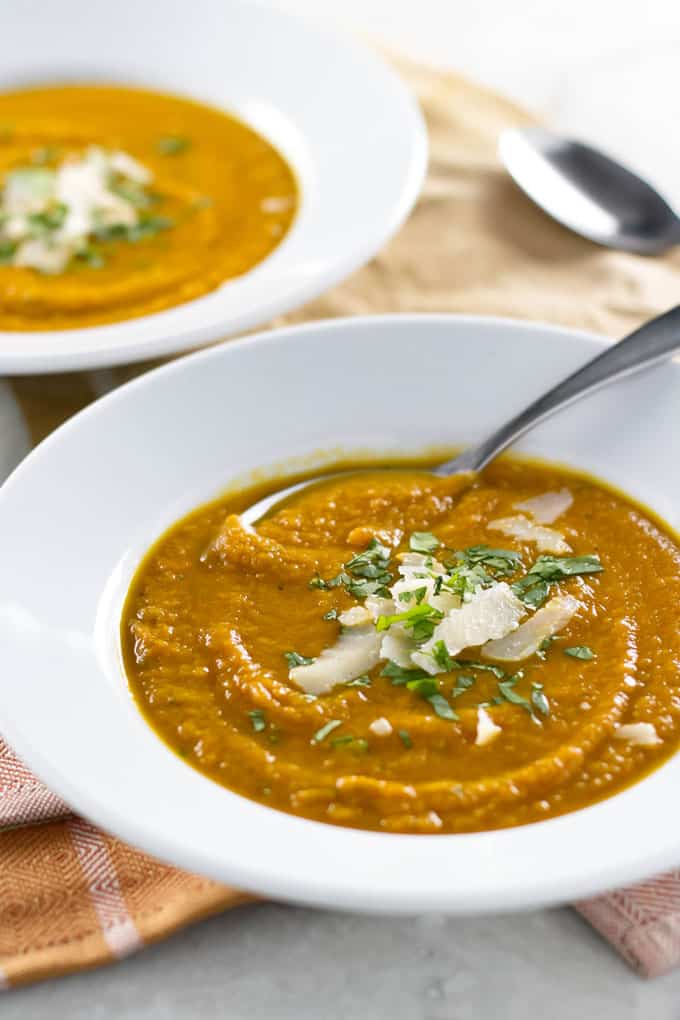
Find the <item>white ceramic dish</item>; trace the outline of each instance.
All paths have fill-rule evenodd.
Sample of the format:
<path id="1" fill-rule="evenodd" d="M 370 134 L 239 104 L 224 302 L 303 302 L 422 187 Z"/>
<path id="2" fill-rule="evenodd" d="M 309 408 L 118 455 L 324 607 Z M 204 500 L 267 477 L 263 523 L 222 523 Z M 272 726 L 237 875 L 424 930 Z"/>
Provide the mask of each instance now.
<path id="1" fill-rule="evenodd" d="M 184 350 L 253 327 L 318 295 L 372 257 L 399 227 L 417 198 L 427 164 L 427 138 L 419 108 L 397 75 L 374 54 L 339 36 L 269 8 L 238 0 L 198 0 L 170 7 L 159 1 L 119 0 L 111 5 L 63 0 L 41 5 L 39 18 L 32 4 L 14 4 L 0 16 L 2 47 L 0 90 L 43 81 L 113 81 L 184 94 L 235 113 L 272 141 L 296 170 L 303 202 L 293 227 L 280 246 L 253 270 L 200 298 L 159 313 L 119 323 L 74 330 L 0 333 L 0 374 L 58 372 L 135 361 Z"/>
<path id="2" fill-rule="evenodd" d="M 409 836 L 347 830 L 289 816 L 232 794 L 184 764 L 150 731 L 130 697 L 120 663 L 118 628 L 122 601 L 133 571 L 152 540 L 182 513 L 215 495 L 233 479 L 265 465 L 323 450 L 417 451 L 433 443 L 468 443 L 595 352 L 602 340 L 563 329 L 483 318 L 406 316 L 333 321 L 280 331 L 205 351 L 145 375 L 76 416 L 28 456 L 0 491 L 0 646 L 0 723 L 9 741 L 44 781 L 78 810 L 117 835 L 173 863 L 258 892 L 294 901 L 375 911 L 495 911 L 569 899 L 655 872 L 680 860 L 680 827 L 672 810 L 680 778 L 680 755 L 640 784 L 596 806 L 551 821 L 503 831 L 459 836 Z M 680 477 L 675 469 L 680 421 L 680 365 L 669 363 L 580 403 L 538 429 L 521 448 L 593 472 L 643 500 L 674 526 L 679 525 Z"/>

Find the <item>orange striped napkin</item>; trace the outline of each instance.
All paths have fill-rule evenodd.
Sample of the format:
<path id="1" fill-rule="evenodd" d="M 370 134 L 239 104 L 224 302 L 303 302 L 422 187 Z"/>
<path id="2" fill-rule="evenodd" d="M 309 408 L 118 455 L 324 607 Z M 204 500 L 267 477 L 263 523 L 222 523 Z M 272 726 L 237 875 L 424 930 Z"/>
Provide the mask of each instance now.
<path id="1" fill-rule="evenodd" d="M 455 77 L 403 63 L 403 72 L 419 95 L 428 120 L 431 142 L 431 167 L 422 197 L 408 224 L 379 257 L 344 284 L 285 321 L 372 312 L 449 311 L 510 315 L 582 327 L 617 336 L 676 302 L 680 276 L 680 251 L 655 260 L 601 250 L 565 231 L 530 205 L 501 171 L 495 155 L 497 133 L 504 127 L 528 122 L 528 116 L 496 96 Z M 195 920 L 249 899 L 239 892 L 164 865 L 114 839 L 69 812 L 68 806 L 36 780 L 0 739 L 0 986 L 10 986 L 104 963 L 123 956 Z M 680 963 L 680 871 L 577 907 L 641 974 L 656 975 Z M 132 367 L 86 374 L 14 379 L 11 385 L 35 442 L 97 396 L 140 371 Z"/>

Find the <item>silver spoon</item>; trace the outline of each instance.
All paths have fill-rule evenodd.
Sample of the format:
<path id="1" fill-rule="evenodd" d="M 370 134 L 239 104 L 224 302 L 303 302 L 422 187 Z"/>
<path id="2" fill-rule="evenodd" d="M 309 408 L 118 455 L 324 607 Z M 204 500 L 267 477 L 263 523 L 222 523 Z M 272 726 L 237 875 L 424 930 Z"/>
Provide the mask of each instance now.
<path id="1" fill-rule="evenodd" d="M 651 320 L 617 343 L 609 347 L 548 391 L 495 431 L 481 443 L 433 469 L 432 473 L 439 477 L 480 471 L 505 449 L 537 424 L 578 399 L 608 384 L 645 369 L 680 351 L 680 304 L 667 312 Z M 360 473 L 344 471 L 326 474 L 316 479 L 296 483 L 263 498 L 242 512 L 240 517 L 243 524 L 252 525 L 276 505 L 304 487 L 342 475 Z"/>
<path id="2" fill-rule="evenodd" d="M 532 128 L 506 130 L 499 138 L 499 155 L 514 181 L 537 205 L 566 227 L 602 245 L 641 254 L 658 254 L 680 243 L 680 218 L 652 186 L 634 173 L 604 154 L 582 143 L 564 138 L 544 128 Z"/>

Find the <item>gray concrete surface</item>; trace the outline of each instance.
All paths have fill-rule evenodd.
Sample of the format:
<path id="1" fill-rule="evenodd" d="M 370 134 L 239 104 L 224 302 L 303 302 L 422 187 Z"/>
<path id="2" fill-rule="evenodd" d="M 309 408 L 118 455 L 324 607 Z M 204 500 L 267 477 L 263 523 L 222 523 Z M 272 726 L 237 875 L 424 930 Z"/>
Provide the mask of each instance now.
<path id="1" fill-rule="evenodd" d="M 1 1020 L 259 1020 L 528 1020 L 678 1020 L 680 1016 L 680 972 L 650 982 L 639 979 L 571 909 L 541 911 L 513 917 L 460 920 L 440 918 L 378 919 L 265 904 L 242 907 L 200 924 L 121 963 L 95 971 L 14 991 L 0 997 Z"/>

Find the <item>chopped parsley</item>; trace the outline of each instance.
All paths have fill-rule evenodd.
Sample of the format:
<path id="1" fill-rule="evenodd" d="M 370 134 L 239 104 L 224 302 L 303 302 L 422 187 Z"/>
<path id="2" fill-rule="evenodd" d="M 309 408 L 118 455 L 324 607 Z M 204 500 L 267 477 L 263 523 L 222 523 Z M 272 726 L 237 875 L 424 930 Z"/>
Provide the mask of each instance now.
<path id="1" fill-rule="evenodd" d="M 414 600 L 415 600 L 416 604 L 420 604 L 427 593 L 427 588 L 425 586 L 409 591 L 405 591 L 399 594 L 399 601 L 407 604 Z"/>
<path id="2" fill-rule="evenodd" d="M 440 693 L 437 681 L 426 674 L 425 676 L 409 680 L 405 683 L 408 689 L 422 697 L 431 704 L 436 714 L 441 718 L 451 721 L 458 719 L 458 715 L 453 709 L 445 697 Z"/>
<path id="3" fill-rule="evenodd" d="M 513 591 L 522 602 L 530 608 L 538 608 L 547 598 L 550 585 L 568 577 L 602 572 L 604 568 L 597 554 L 577 557 L 544 556 L 539 557 L 526 575 L 512 585 Z"/>
<path id="4" fill-rule="evenodd" d="M 496 577 L 504 577 L 509 576 L 517 570 L 521 562 L 520 555 L 515 551 L 494 548 L 484 545 L 477 545 L 455 552 L 455 559 L 469 567 L 480 566 L 486 570 L 492 571 Z"/>
<path id="5" fill-rule="evenodd" d="M 338 619 L 338 611 L 336 608 L 332 608 L 327 612 L 323 615 L 322 619 L 325 621 L 332 621 Z"/>
<path id="6" fill-rule="evenodd" d="M 422 670 L 417 668 L 405 668 L 390 660 L 379 675 L 390 678 L 393 686 L 401 686 L 416 680 L 426 679 L 430 679 L 429 674 Z"/>
<path id="7" fill-rule="evenodd" d="M 436 664 L 444 671 L 449 672 L 453 670 L 455 664 L 449 653 L 444 640 L 438 640 L 434 645 L 432 649 L 432 655 Z"/>
<path id="8" fill-rule="evenodd" d="M 310 665 L 315 661 L 314 658 L 305 656 L 295 651 L 289 651 L 282 653 L 290 669 L 300 666 L 305 666 Z"/>
<path id="9" fill-rule="evenodd" d="M 48 233 L 58 229 L 63 225 L 69 208 L 63 203 L 57 203 L 43 211 L 28 214 L 27 218 L 28 224 L 34 236 Z"/>
<path id="10" fill-rule="evenodd" d="M 368 675 L 363 675 L 346 682 L 343 686 L 351 687 L 355 687 L 366 688 L 371 686 L 372 681 Z"/>
<path id="11" fill-rule="evenodd" d="M 433 695 L 438 693 L 439 690 L 437 681 L 427 674 L 423 677 L 415 678 L 407 681 L 406 686 L 409 690 L 420 695 L 426 699 Z"/>
<path id="12" fill-rule="evenodd" d="M 459 717 L 444 696 L 439 693 L 431 694 L 425 699 L 430 703 L 439 717 L 448 721 L 456 721 Z"/>
<path id="13" fill-rule="evenodd" d="M 564 654 L 574 658 L 586 661 L 589 661 L 595 658 L 595 654 L 589 646 L 573 646 L 564 649 Z"/>
<path id="14" fill-rule="evenodd" d="M 505 677 L 505 671 L 502 667 L 495 665 L 472 660 L 455 659 L 453 662 L 455 667 L 459 669 L 470 669 L 490 672 L 496 677 L 500 679 Z"/>
<path id="15" fill-rule="evenodd" d="M 451 571 L 447 577 L 442 579 L 442 585 L 453 594 L 458 596 L 463 602 L 468 602 L 480 589 L 491 586 L 494 582 L 494 578 L 480 565 L 469 566 L 461 565 Z"/>
<path id="16" fill-rule="evenodd" d="M 408 731 L 404 729 L 398 730 L 398 735 L 403 745 L 407 749 L 411 749 L 413 745 L 412 740 Z"/>
<path id="17" fill-rule="evenodd" d="M 322 743 L 326 737 L 338 727 L 342 725 L 342 720 L 332 719 L 317 730 L 313 737 L 313 743 Z"/>
<path id="18" fill-rule="evenodd" d="M 417 643 L 422 643 L 431 637 L 437 624 L 443 617 L 443 613 L 426 603 L 422 603 L 412 607 L 404 612 L 387 616 L 382 615 L 377 618 L 376 628 L 379 632 L 389 629 L 392 624 L 400 623 L 411 630 L 413 639 Z"/>
<path id="19" fill-rule="evenodd" d="M 549 701 L 543 691 L 543 684 L 534 681 L 531 686 L 531 703 L 534 709 L 544 716 L 548 716 L 550 711 Z"/>
<path id="20" fill-rule="evenodd" d="M 451 694 L 454 698 L 458 697 L 475 684 L 475 677 L 464 674 L 459 674 L 456 679 L 456 682 Z"/>
<path id="21" fill-rule="evenodd" d="M 188 137 L 172 135 L 162 136 L 158 139 L 156 148 L 161 155 L 170 156 L 177 155 L 184 152 L 190 147 L 191 143 Z"/>
<path id="22" fill-rule="evenodd" d="M 331 740 L 331 745 L 334 747 L 347 747 L 353 751 L 364 752 L 368 751 L 368 742 L 365 738 L 357 737 L 350 735 L 342 735 Z"/>
<path id="23" fill-rule="evenodd" d="M 264 730 L 266 726 L 266 722 L 263 710 L 259 709 L 250 710 L 248 714 L 250 718 L 252 727 L 255 732 L 260 732 Z"/>
<path id="24" fill-rule="evenodd" d="M 334 577 L 326 580 L 317 575 L 309 581 L 309 587 L 324 590 L 344 586 L 350 595 L 360 599 L 372 595 L 389 597 L 388 585 L 394 580 L 389 570 L 390 560 L 390 549 L 373 537 L 363 552 L 355 555 L 343 566 L 343 570 Z"/>
<path id="25" fill-rule="evenodd" d="M 440 547 L 441 543 L 439 539 L 433 534 L 429 532 L 415 532 L 410 536 L 409 543 L 409 547 L 411 551 L 428 555 Z"/>

